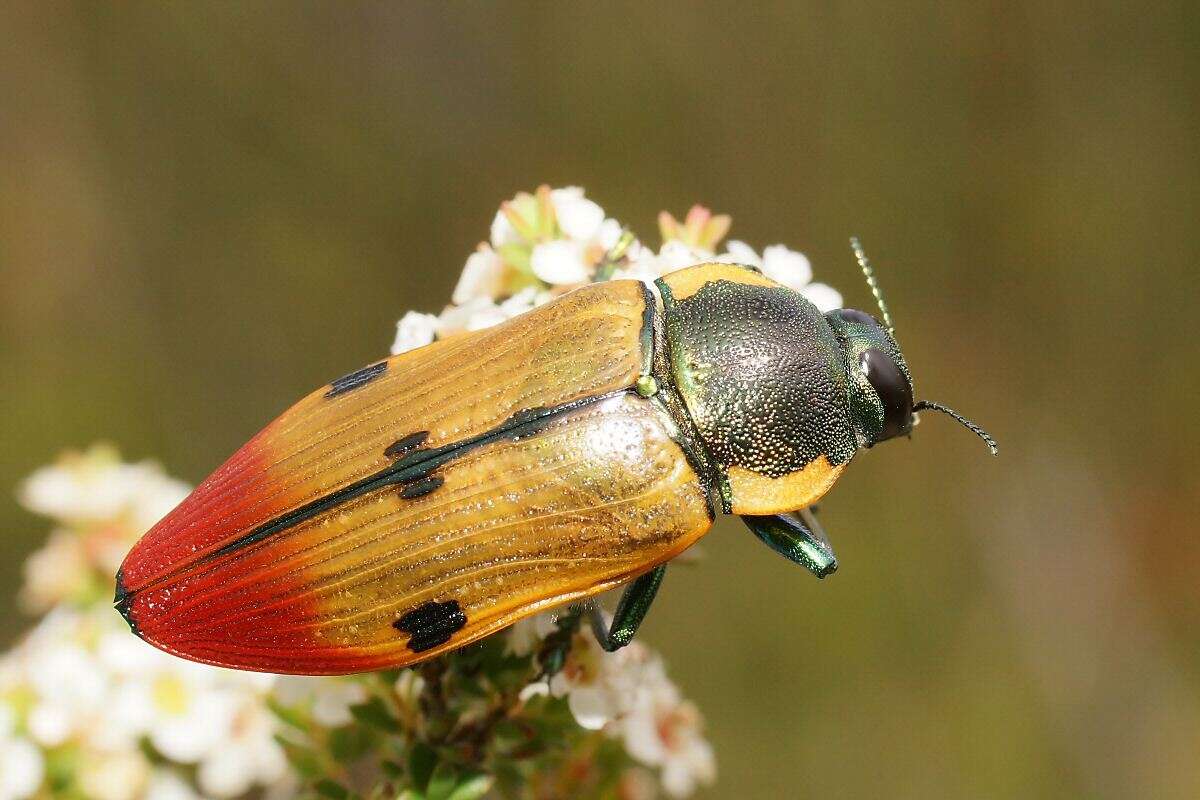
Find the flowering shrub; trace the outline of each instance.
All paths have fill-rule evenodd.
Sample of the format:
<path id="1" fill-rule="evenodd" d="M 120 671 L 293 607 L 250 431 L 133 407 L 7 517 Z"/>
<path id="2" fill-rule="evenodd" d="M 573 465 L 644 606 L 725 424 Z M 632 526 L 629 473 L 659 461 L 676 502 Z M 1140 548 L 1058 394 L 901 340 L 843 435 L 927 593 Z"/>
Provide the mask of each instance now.
<path id="1" fill-rule="evenodd" d="M 657 252 L 642 244 L 576 187 L 557 189 L 542 186 L 533 195 L 522 193 L 502 204 L 493 221 L 489 240 L 468 257 L 450 304 L 440 315 L 410 312 L 398 322 L 393 354 L 423 346 L 437 338 L 484 328 L 517 315 L 585 283 L 616 278 L 633 278 L 650 281 L 680 268 L 711 261 L 745 264 L 759 268 L 765 275 L 803 294 L 823 312 L 842 306 L 841 294 L 825 284 L 813 283 L 811 265 L 805 256 L 782 245 L 766 246 L 761 256 L 746 243 L 731 239 L 723 252 L 718 247 L 730 227 L 731 219 L 695 205 L 681 222 L 665 211 L 658 216 L 662 243 Z"/>
<path id="2" fill-rule="evenodd" d="M 199 665 L 166 655 L 133 636 L 111 605 L 116 569 L 129 546 L 190 491 L 153 464 L 124 464 L 113 448 L 100 445 L 35 472 L 19 490 L 24 506 L 54 521 L 47 543 L 27 560 L 20 601 L 28 612 L 45 615 L 14 649 L 0 657 L 0 800 L 40 797 L 169 800 L 247 796 L 459 800 L 487 797 L 557 798 L 686 796 L 716 777 L 713 751 L 702 735 L 701 715 L 668 678 L 662 659 L 639 641 L 609 654 L 581 629 L 578 610 L 524 619 L 500 635 L 410 669 L 341 678 L 305 678 L 240 672 Z M 718 252 L 731 220 L 696 206 L 680 222 L 664 211 L 658 222 L 663 241 L 657 252 L 642 244 L 579 189 L 541 189 L 501 204 L 488 240 L 468 258 L 450 305 L 438 315 L 410 312 L 399 321 L 393 352 L 408 350 L 444 337 L 496 324 L 586 282 L 624 277 L 646 280 L 707 259 L 752 264 L 827 310 L 842 304 L 836 290 L 812 282 L 807 258 L 778 244 L 759 253 L 737 240 Z"/>

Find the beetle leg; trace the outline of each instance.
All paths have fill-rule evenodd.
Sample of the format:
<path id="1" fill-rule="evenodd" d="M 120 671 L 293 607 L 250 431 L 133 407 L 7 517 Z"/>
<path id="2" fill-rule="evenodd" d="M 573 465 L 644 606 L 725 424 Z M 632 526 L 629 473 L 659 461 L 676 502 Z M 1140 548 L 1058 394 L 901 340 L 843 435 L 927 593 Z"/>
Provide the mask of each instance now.
<path id="1" fill-rule="evenodd" d="M 630 643 L 646 615 L 665 576 L 667 565 L 663 564 L 638 577 L 627 586 L 621 597 L 610 626 L 606 627 L 604 619 L 594 602 L 589 605 L 589 618 L 593 632 L 598 642 L 605 651 L 611 652 L 619 649 Z"/>
<path id="2" fill-rule="evenodd" d="M 569 607 L 567 611 L 556 618 L 556 628 L 543 641 L 536 658 L 539 670 L 536 682 L 543 680 L 548 681 L 563 669 L 574 636 L 579 629 L 582 617 L 590 604 L 577 604 Z"/>
<path id="3" fill-rule="evenodd" d="M 829 542 L 811 509 L 806 508 L 795 512 L 784 514 L 760 516 L 743 515 L 742 519 L 756 536 L 774 550 L 790 560 L 803 565 L 820 579 L 836 571 L 837 561 Z"/>

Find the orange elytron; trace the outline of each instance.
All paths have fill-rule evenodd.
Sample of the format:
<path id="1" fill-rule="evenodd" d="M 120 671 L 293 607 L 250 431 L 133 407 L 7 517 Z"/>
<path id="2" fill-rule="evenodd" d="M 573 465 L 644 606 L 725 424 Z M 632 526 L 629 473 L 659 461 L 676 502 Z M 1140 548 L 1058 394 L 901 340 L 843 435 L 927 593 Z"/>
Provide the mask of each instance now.
<path id="1" fill-rule="evenodd" d="M 704 535 L 717 513 L 739 514 L 773 548 L 824 576 L 836 562 L 806 509 L 826 491 L 858 448 L 909 431 L 913 407 L 908 371 L 890 333 L 862 312 L 838 311 L 823 316 L 801 296 L 745 268 L 711 263 L 680 271 L 650 287 L 638 281 L 616 281 L 584 287 L 506 323 L 380 361 L 321 388 L 292 407 L 247 443 L 137 543 L 119 571 L 116 604 L 138 636 L 175 655 L 222 666 L 282 673 L 341 674 L 405 665 L 463 646 L 538 611 L 582 600 L 619 584 L 631 584 L 602 643 L 611 649 L 629 642 L 661 581 L 666 563 Z"/>

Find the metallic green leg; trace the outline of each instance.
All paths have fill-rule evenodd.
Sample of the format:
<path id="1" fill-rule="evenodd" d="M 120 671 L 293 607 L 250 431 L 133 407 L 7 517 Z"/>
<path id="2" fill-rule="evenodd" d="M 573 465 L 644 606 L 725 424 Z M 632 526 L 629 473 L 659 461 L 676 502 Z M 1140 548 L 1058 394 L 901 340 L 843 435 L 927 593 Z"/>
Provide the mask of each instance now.
<path id="1" fill-rule="evenodd" d="M 742 516 L 743 520 L 755 535 L 774 550 L 789 559 L 806 567 L 820 579 L 836 571 L 837 561 L 829 542 L 810 508 L 787 514 L 760 516 Z"/>
<path id="2" fill-rule="evenodd" d="M 617 607 L 611 626 L 606 629 L 603 617 L 594 603 L 589 607 L 589 615 L 592 629 L 597 640 L 604 650 L 610 652 L 617 650 L 630 643 L 646 615 L 665 576 L 667 565 L 663 564 L 640 576 L 628 585 L 622 595 Z"/>

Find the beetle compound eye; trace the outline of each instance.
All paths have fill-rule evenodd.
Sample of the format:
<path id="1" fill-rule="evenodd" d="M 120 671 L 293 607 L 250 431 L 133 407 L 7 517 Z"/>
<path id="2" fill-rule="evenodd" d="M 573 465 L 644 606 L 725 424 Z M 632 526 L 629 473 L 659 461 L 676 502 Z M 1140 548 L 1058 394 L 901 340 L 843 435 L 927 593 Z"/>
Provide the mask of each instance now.
<path id="1" fill-rule="evenodd" d="M 871 347 L 864 351 L 860 357 L 860 367 L 868 381 L 879 397 L 883 407 L 883 427 L 875 441 L 882 441 L 908 433 L 911 427 L 913 400 L 911 385 L 894 361 L 879 349 Z"/>

